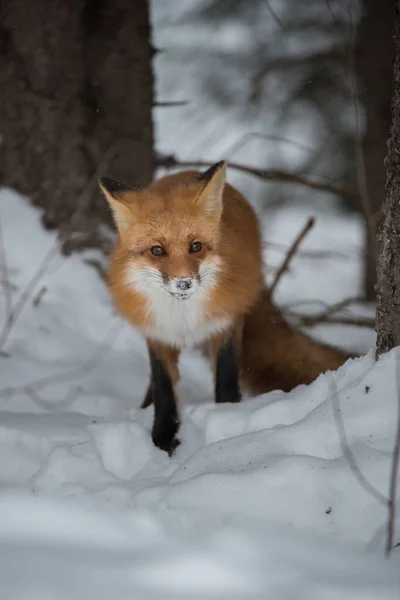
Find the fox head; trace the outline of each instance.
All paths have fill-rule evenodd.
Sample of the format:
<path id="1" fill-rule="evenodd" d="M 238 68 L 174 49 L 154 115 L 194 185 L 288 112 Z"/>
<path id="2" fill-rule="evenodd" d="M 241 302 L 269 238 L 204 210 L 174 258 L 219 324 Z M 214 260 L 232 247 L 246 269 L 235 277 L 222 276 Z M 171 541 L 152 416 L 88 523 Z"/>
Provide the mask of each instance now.
<path id="1" fill-rule="evenodd" d="M 195 172 L 186 172 L 165 177 L 141 191 L 107 177 L 100 178 L 100 187 L 112 210 L 119 234 L 119 252 L 123 254 L 126 282 L 147 295 L 165 293 L 179 300 L 185 300 L 216 285 L 220 266 L 218 251 L 220 224 L 223 207 L 223 193 L 225 182 L 226 163 L 222 160 L 200 175 Z"/>

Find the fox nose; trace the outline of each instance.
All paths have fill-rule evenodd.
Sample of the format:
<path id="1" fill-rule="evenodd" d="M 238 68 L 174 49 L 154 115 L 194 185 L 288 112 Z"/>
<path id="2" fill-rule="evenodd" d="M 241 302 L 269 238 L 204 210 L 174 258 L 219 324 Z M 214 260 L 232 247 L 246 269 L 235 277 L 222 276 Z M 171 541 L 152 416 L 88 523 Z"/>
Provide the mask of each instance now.
<path id="1" fill-rule="evenodd" d="M 189 290 L 192 286 L 193 281 L 191 277 L 187 278 L 177 278 L 175 282 L 177 289 L 182 290 L 180 291 L 185 291 Z"/>

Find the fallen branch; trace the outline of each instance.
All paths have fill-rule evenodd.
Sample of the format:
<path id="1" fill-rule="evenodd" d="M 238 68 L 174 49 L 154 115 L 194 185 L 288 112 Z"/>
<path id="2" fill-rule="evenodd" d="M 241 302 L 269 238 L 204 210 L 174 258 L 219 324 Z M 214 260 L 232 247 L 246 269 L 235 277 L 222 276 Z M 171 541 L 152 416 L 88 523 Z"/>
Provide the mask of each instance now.
<path id="1" fill-rule="evenodd" d="M 342 187 L 331 183 L 310 179 L 306 176 L 285 172 L 274 169 L 265 169 L 257 168 L 229 161 L 228 166 L 233 169 L 253 175 L 265 181 L 277 181 L 301 185 L 305 186 L 309 188 L 334 194 L 339 196 L 351 198 L 358 198 L 360 194 L 355 190 Z M 188 168 L 205 168 L 210 166 L 212 162 L 206 161 L 182 161 L 178 160 L 172 155 L 165 156 L 158 154 L 156 157 L 156 166 L 168 169 L 179 167 Z"/>
<path id="2" fill-rule="evenodd" d="M 315 217 L 310 217 L 290 247 L 284 260 L 281 266 L 278 270 L 276 274 L 273 282 L 269 289 L 269 294 L 271 298 L 281 278 L 287 269 L 299 246 L 307 234 L 315 224 Z"/>

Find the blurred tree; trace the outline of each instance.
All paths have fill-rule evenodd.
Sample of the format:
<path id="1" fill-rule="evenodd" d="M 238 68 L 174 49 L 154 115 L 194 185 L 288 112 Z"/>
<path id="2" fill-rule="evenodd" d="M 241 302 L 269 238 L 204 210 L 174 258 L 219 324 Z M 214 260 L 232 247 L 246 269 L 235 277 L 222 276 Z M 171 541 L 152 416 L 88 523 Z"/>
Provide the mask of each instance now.
<path id="1" fill-rule="evenodd" d="M 396 0 L 396 57 L 394 62 L 391 130 L 388 145 L 388 153 L 386 163 L 386 198 L 383 208 L 384 217 L 380 237 L 380 253 L 378 259 L 378 266 L 377 297 L 378 301 L 377 312 L 377 355 L 387 352 L 393 348 L 400 345 L 400 271 L 399 267 L 400 247 L 400 1 Z"/>
<path id="2" fill-rule="evenodd" d="M 386 145 L 389 136 L 390 118 L 390 102 L 392 90 L 393 66 L 395 47 L 393 42 L 394 30 L 394 15 L 395 3 L 391 0 L 364 0 L 363 12 L 357 34 L 357 44 L 355 50 L 355 64 L 360 90 L 359 98 L 365 113 L 365 125 L 360 134 L 362 156 L 358 156 L 357 167 L 360 192 L 366 218 L 368 222 L 366 228 L 365 281 L 365 293 L 368 300 L 375 300 L 376 268 L 377 249 L 376 244 L 376 234 L 382 219 L 382 207 L 385 196 L 385 169 L 384 162 L 387 150 Z"/>
<path id="3" fill-rule="evenodd" d="M 148 0 L 68 0 L 40 0 L 28 2 L 24 0 L 2 0 L 0 8 L 0 129 L 2 140 L 0 151 L 0 183 L 16 189 L 30 197 L 36 205 L 44 209 L 43 222 L 47 228 L 57 228 L 68 235 L 68 248 L 96 246 L 102 242 L 101 224 L 110 224 L 110 215 L 97 190 L 98 170 L 142 186 L 150 181 L 153 173 L 153 128 L 152 121 L 153 83 Z"/>
<path id="4" fill-rule="evenodd" d="M 205 87 L 212 99 L 220 104 L 241 106 L 247 119 L 251 112 L 259 123 L 264 113 L 265 130 L 252 132 L 259 144 L 264 133 L 264 148 L 272 145 L 271 133 L 307 144 L 313 151 L 304 151 L 288 163 L 287 153 L 265 152 L 265 166 L 271 166 L 270 161 L 286 160 L 287 164 L 273 164 L 279 168 L 298 173 L 308 173 L 334 181 L 346 187 L 359 189 L 359 198 L 337 197 L 343 209 L 363 212 L 366 221 L 365 274 L 365 294 L 368 299 L 375 299 L 376 265 L 376 228 L 379 223 L 384 192 L 384 169 L 385 145 L 389 132 L 392 60 L 394 56 L 393 33 L 393 0 L 354 0 L 350 2 L 339 0 L 310 0 L 306 3 L 293 0 L 204 0 L 196 18 L 212 26 L 245 24 L 250 32 L 245 43 L 229 46 L 226 52 L 212 51 L 214 67 L 205 74 Z M 266 204 L 291 201 L 293 195 L 289 189 L 277 184 L 269 187 Z M 307 189 L 296 194 L 296 202 L 311 199 Z M 272 131 L 269 116 L 272 111 L 275 118 Z M 321 202 L 331 201 L 321 195 Z"/>

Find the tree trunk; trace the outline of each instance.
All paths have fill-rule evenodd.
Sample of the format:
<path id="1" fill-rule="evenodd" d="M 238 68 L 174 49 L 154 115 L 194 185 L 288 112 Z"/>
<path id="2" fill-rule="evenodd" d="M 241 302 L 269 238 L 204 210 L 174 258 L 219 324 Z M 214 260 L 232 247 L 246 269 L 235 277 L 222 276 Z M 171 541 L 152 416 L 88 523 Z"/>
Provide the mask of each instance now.
<path id="1" fill-rule="evenodd" d="M 98 246 L 102 239 L 101 225 L 111 225 L 110 214 L 97 189 L 97 176 L 105 173 L 140 186 L 150 182 L 153 172 L 153 128 L 152 124 L 153 82 L 151 59 L 153 51 L 150 41 L 148 0 L 2 0 L 0 22 L 0 132 L 2 139 L 0 150 L 0 182 L 17 190 L 30 197 L 35 205 L 43 208 L 44 226 L 69 233 L 68 248 Z"/>
<path id="2" fill-rule="evenodd" d="M 377 246 L 376 241 L 376 232 L 382 221 L 382 207 L 385 196 L 385 171 L 384 162 L 386 155 L 386 143 L 389 136 L 390 118 L 390 100 L 391 96 L 394 52 L 393 38 L 394 34 L 394 0 L 364 0 L 363 5 L 364 13 L 358 31 L 356 57 L 356 69 L 359 81 L 360 99 L 365 109 L 366 129 L 362 144 L 368 198 L 373 219 L 372 226 L 366 226 L 366 234 L 364 271 L 365 295 L 368 300 L 375 300 Z"/>
<path id="3" fill-rule="evenodd" d="M 380 235 L 380 254 L 378 258 L 377 283 L 377 356 L 390 350 L 394 347 L 400 345 L 400 0 L 396 1 L 396 56 L 394 64 L 393 90 L 392 101 L 392 119 L 386 164 L 386 198 L 383 208 L 384 217 Z"/>

